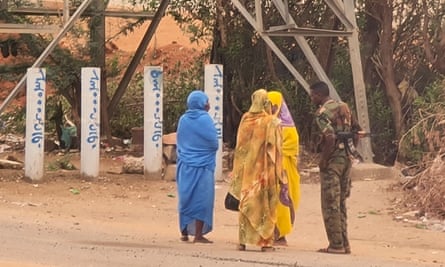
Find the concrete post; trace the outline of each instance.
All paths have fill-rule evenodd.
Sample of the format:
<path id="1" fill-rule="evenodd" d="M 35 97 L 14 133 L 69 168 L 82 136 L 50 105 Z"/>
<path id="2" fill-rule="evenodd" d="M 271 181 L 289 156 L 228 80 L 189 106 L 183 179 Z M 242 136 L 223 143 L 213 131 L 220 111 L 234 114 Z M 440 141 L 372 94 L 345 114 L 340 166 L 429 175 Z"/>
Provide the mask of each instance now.
<path id="1" fill-rule="evenodd" d="M 101 78 L 100 74 L 101 72 L 100 68 L 95 68 L 89 67 L 81 69 L 81 99 L 82 97 L 81 105 L 82 109 L 81 116 L 81 176 L 87 179 L 97 178 L 99 174 L 100 150 L 100 92 Z"/>
<path id="2" fill-rule="evenodd" d="M 219 181 L 223 179 L 222 176 L 222 167 L 223 145 L 223 65 L 215 64 L 209 64 L 205 66 L 205 91 L 209 98 L 210 108 L 209 113 L 213 119 L 217 130 L 219 142 L 219 148 L 217 152 L 216 157 L 215 179 Z"/>
<path id="3" fill-rule="evenodd" d="M 25 178 L 31 181 L 38 181 L 42 180 L 44 171 L 44 149 L 45 115 L 46 70 L 42 68 L 30 68 L 27 70 L 26 97 L 26 125 L 25 158 Z"/>

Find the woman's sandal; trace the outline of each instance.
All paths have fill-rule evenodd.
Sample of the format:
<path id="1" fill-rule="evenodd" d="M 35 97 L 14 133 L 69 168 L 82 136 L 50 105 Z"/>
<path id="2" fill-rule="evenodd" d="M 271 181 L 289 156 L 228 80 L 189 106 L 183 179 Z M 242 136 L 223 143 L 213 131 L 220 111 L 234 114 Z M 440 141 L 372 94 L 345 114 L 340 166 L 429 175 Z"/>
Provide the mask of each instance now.
<path id="1" fill-rule="evenodd" d="M 346 250 L 347 249 L 341 248 L 343 249 L 331 248 L 333 247 L 328 247 L 326 248 L 322 248 L 317 251 L 318 252 L 324 253 L 337 254 L 348 254 Z M 350 254 L 350 249 L 349 252 Z"/>
<path id="2" fill-rule="evenodd" d="M 237 248 L 239 251 L 245 251 L 246 249 L 246 245 L 244 244 L 239 244 Z"/>
<path id="3" fill-rule="evenodd" d="M 274 245 L 277 246 L 288 246 L 287 241 L 284 237 L 280 238 L 279 238 L 274 241 Z"/>
<path id="4" fill-rule="evenodd" d="M 189 239 L 188 235 L 182 235 L 180 239 L 180 240 L 184 242 L 188 242 L 189 240 Z"/>
<path id="5" fill-rule="evenodd" d="M 263 246 L 262 248 L 261 246 L 261 251 L 264 252 L 270 252 L 275 251 L 275 248 L 270 246 Z"/>

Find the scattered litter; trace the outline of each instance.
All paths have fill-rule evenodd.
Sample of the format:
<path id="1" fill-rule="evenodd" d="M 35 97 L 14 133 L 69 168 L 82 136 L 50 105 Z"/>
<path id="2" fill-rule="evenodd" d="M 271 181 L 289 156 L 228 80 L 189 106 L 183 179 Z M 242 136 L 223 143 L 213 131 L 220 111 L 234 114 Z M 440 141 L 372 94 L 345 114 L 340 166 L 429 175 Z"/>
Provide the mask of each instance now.
<path id="1" fill-rule="evenodd" d="M 73 188 L 72 187 L 69 191 L 73 194 L 80 194 L 80 190 Z"/>
<path id="2" fill-rule="evenodd" d="M 40 203 L 24 202 L 11 202 L 11 204 L 21 206 L 19 207 L 30 206 L 35 207 L 43 205 Z"/>

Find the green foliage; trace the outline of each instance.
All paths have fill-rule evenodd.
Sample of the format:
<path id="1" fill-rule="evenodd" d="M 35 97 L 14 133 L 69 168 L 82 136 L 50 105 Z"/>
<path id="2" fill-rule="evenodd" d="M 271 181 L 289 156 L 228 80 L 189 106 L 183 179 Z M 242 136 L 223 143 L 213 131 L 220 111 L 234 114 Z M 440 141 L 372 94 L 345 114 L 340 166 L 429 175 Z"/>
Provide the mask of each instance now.
<path id="1" fill-rule="evenodd" d="M 303 88 L 298 86 L 296 81 L 287 80 L 280 83 L 273 83 L 267 86 L 267 90 L 276 90 L 281 92 L 292 115 L 295 124 L 298 130 L 300 142 L 301 144 L 305 143 L 307 144 L 311 136 L 312 129 L 311 124 L 312 119 L 314 107 L 310 100 L 309 96 Z"/>
<path id="2" fill-rule="evenodd" d="M 394 134 L 392 115 L 392 111 L 388 103 L 384 92 L 377 88 L 370 88 L 367 92 L 368 113 L 370 122 L 370 128 L 372 135 L 371 141 L 372 149 L 375 155 L 374 161 L 380 164 L 389 165 L 393 164 L 397 148 L 394 139 Z"/>
<path id="3" fill-rule="evenodd" d="M 202 88 L 204 69 L 204 62 L 205 56 L 203 53 L 194 63 L 191 67 L 183 67 L 179 62 L 170 70 L 164 73 L 163 112 L 163 129 L 164 133 L 176 132 L 177 122 L 181 114 L 185 112 L 186 108 L 186 98 L 191 91 L 197 89 Z M 112 135 L 124 138 L 131 138 L 131 129 L 134 127 L 143 127 L 144 122 L 143 117 L 144 113 L 143 100 L 143 85 L 144 87 L 143 75 L 139 73 L 135 76 L 133 85 L 130 85 L 118 106 L 113 117 L 110 122 Z M 109 88 L 113 90 L 113 85 Z"/>
<path id="4" fill-rule="evenodd" d="M 49 163 L 47 167 L 48 170 L 52 171 L 56 171 L 61 169 L 68 170 L 76 170 L 76 168 L 71 162 L 71 156 L 70 154 L 66 154 L 61 158 L 56 159 L 56 160 Z"/>
<path id="5" fill-rule="evenodd" d="M 139 73 L 135 75 L 133 83 L 129 85 L 126 92 L 122 98 L 110 121 L 111 132 L 113 136 L 125 138 L 131 138 L 131 129 L 134 127 L 143 127 L 143 117 L 144 109 L 143 102 L 144 98 L 143 91 L 143 75 Z M 112 92 L 117 88 L 117 84 L 110 84 L 108 89 Z"/>
<path id="6" fill-rule="evenodd" d="M 207 39 L 213 35 L 213 28 L 215 24 L 216 13 L 215 3 L 217 2 L 213 0 L 177 0 L 170 2 L 169 9 L 168 13 L 175 18 L 176 21 L 181 25 L 182 29 L 189 33 L 193 33 L 192 34 L 191 40 L 197 42 L 203 39 Z"/>
<path id="7" fill-rule="evenodd" d="M 444 148 L 445 138 L 445 94 L 443 90 L 444 80 L 439 80 L 427 87 L 423 95 L 418 97 L 413 104 L 413 110 L 417 111 L 413 115 L 413 125 L 403 136 L 400 142 L 399 153 L 399 159 L 406 162 L 413 162 L 428 161 L 432 159 Z"/>
<path id="8" fill-rule="evenodd" d="M 353 79 L 350 60 L 347 44 L 343 43 L 334 44 L 334 49 L 335 54 L 334 59 L 334 63 L 331 71 L 332 81 L 336 89 L 342 100 L 350 104 L 352 104 L 351 107 L 355 106 L 354 103 L 354 94 Z"/>
<path id="9" fill-rule="evenodd" d="M 392 112 L 388 102 L 384 91 L 378 88 L 368 88 L 366 93 L 367 95 L 368 113 L 370 126 L 370 130 L 373 135 L 371 142 L 372 149 L 375 155 L 374 162 L 386 165 L 391 165 L 394 163 L 397 147 L 394 141 L 394 132 L 393 127 Z M 336 55 L 332 70 L 332 81 L 339 94 L 343 101 L 347 102 L 353 111 L 355 115 L 358 115 L 356 110 L 352 71 L 351 68 L 348 48 L 344 42 L 340 42 L 335 45 Z"/>
<path id="10" fill-rule="evenodd" d="M 164 88 L 164 105 L 163 109 L 164 121 L 164 132 L 167 133 L 176 131 L 178 119 L 186 111 L 186 100 L 189 93 L 194 90 L 199 89 L 203 89 L 204 67 L 204 62 L 205 56 L 203 53 L 190 68 L 184 68 L 178 63 L 171 72 L 173 73 L 177 72 L 178 73 L 177 77 L 173 77 L 165 81 Z"/>
<path id="11" fill-rule="evenodd" d="M 46 117 L 45 126 L 45 131 L 49 133 L 55 133 L 56 131 L 56 127 L 55 120 L 58 115 L 59 110 L 58 109 L 58 105 L 61 104 L 63 115 L 69 115 L 70 111 L 70 105 L 65 98 L 60 95 L 52 95 L 47 98 L 46 103 L 45 112 L 46 110 L 45 119 Z"/>
<path id="12" fill-rule="evenodd" d="M 107 76 L 108 78 L 117 76 L 121 73 L 122 69 L 119 63 L 119 56 L 116 55 L 108 61 L 107 62 L 106 70 Z"/>
<path id="13" fill-rule="evenodd" d="M 0 121 L 1 125 L 0 129 L 1 133 L 14 133 L 21 134 L 25 135 L 26 123 L 26 107 L 15 107 L 14 109 L 10 111 L 4 112 L 0 115 Z"/>

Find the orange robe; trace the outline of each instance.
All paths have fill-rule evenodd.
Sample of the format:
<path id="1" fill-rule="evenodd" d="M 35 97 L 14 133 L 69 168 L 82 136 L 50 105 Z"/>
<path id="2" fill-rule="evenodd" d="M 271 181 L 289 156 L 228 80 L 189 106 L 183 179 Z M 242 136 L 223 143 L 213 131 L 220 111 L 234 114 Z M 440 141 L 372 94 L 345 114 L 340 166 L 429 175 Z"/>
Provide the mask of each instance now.
<path id="1" fill-rule="evenodd" d="M 229 191 L 240 200 L 239 213 L 239 238 L 240 244 L 252 244 L 264 247 L 273 245 L 274 235 L 274 231 L 277 220 L 277 207 L 279 195 L 279 182 L 281 178 L 282 170 L 281 157 L 281 131 L 279 125 L 279 121 L 273 116 L 264 111 L 256 113 L 250 112 L 245 113 L 242 117 L 238 131 L 237 144 L 235 151 L 232 181 Z"/>

